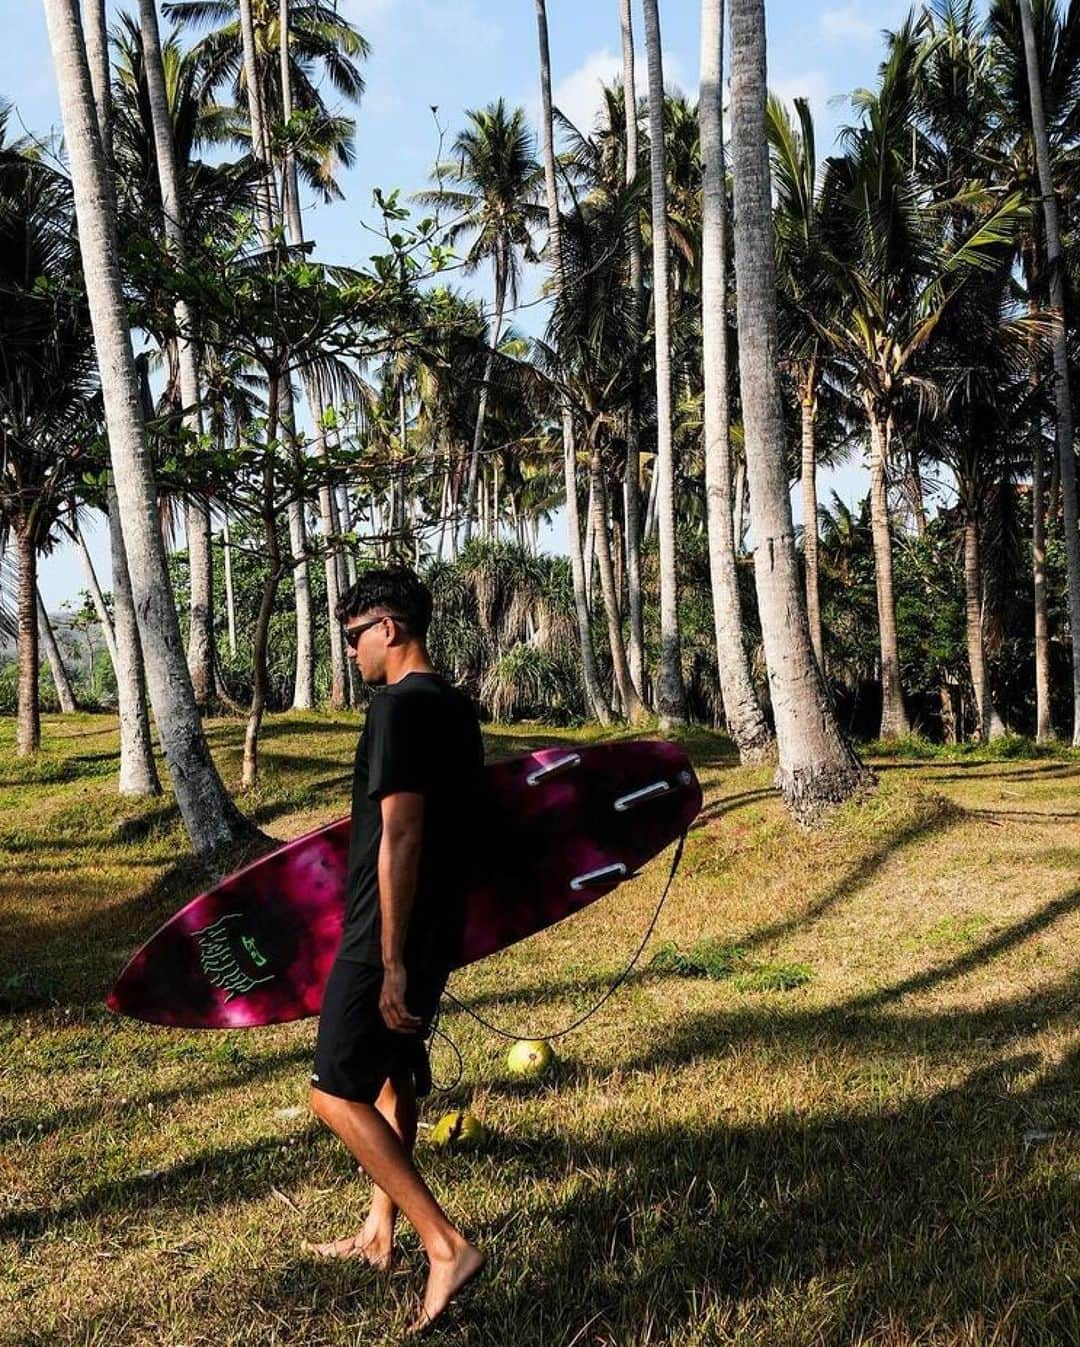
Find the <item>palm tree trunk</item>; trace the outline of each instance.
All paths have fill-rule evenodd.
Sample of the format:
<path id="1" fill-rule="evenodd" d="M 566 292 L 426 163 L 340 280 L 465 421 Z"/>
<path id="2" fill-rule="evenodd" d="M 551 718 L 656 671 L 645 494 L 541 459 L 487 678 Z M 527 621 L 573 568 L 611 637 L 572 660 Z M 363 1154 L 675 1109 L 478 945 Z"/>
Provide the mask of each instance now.
<path id="1" fill-rule="evenodd" d="M 812 643 L 819 669 L 824 677 L 825 669 L 820 597 L 818 530 L 818 508 L 816 478 L 816 421 L 817 409 L 816 372 L 811 365 L 800 400 L 801 422 L 801 487 L 804 522 L 804 558 L 806 603 Z"/>
<path id="2" fill-rule="evenodd" d="M 760 762 L 772 751 L 772 738 L 753 685 L 744 640 L 738 590 L 731 490 L 730 412 L 728 394 L 726 235 L 726 197 L 722 117 L 723 0 L 702 0 L 699 116 L 703 166 L 702 317 L 704 388 L 705 481 L 710 574 L 721 695 L 726 722 L 744 763 Z"/>
<path id="3" fill-rule="evenodd" d="M 117 653 L 116 679 L 120 736 L 120 759 L 118 791 L 123 796 L 144 797 L 160 795 L 161 788 L 153 752 L 146 693 L 144 664 L 130 577 L 121 526 L 119 504 L 112 477 L 110 473 L 107 490 Z"/>
<path id="4" fill-rule="evenodd" d="M 476 506 L 477 473 L 485 426 L 489 392 L 493 375 L 495 356 L 501 338 L 507 282 L 507 259 L 503 257 L 501 246 L 495 262 L 495 317 L 490 344 L 485 361 L 483 381 L 480 391 L 469 468 L 465 507 L 464 536 L 466 543 L 471 538 L 473 518 Z"/>
<path id="5" fill-rule="evenodd" d="M 38 591 L 37 604 L 40 648 L 44 650 L 61 712 L 67 714 L 73 713 L 78 710 L 73 689 L 63 661 L 53 628 L 42 600 Z"/>
<path id="6" fill-rule="evenodd" d="M 586 522 L 584 544 L 584 567 L 586 603 L 591 614 L 593 606 L 593 592 L 595 569 L 595 516 L 594 507 L 595 493 L 591 476 L 586 508 Z"/>
<path id="7" fill-rule="evenodd" d="M 277 520 L 275 508 L 274 457 L 267 453 L 263 470 L 262 516 L 267 564 L 253 638 L 253 691 L 245 733 L 241 781 L 242 789 L 251 789 L 258 782 L 258 740 L 268 695 L 267 649 L 270 623 L 278 587 L 286 568 L 281 555 L 277 534 Z M 270 380 L 267 423 L 267 439 L 270 444 L 278 432 L 281 391 L 288 382 L 276 374 Z"/>
<path id="8" fill-rule="evenodd" d="M 157 21 L 156 0 L 139 0 L 140 34 L 153 131 L 157 172 L 161 193 L 165 236 L 177 266 L 183 266 L 186 250 L 182 213 L 180 182 Z M 190 625 L 187 657 L 196 703 L 202 709 L 211 703 L 214 687 L 214 654 L 212 560 L 209 508 L 205 501 L 193 499 L 187 505 L 187 537 L 190 571 Z M 201 400 L 194 344 L 192 314 L 186 300 L 178 299 L 173 307 L 177 326 L 176 343 L 184 426 L 189 435 L 197 438 L 202 433 Z"/>
<path id="9" fill-rule="evenodd" d="M 643 539 L 647 541 L 656 532 L 657 518 L 657 507 L 659 478 L 657 470 L 657 460 L 654 454 L 647 502 Z"/>
<path id="10" fill-rule="evenodd" d="M 292 494 L 287 506 L 295 612 L 296 654 L 292 710 L 309 710 L 314 708 L 314 632 L 307 550 L 306 525 L 303 500 Z M 298 481 L 303 471 L 302 457 L 297 438 L 294 401 L 291 379 L 287 373 L 277 375 L 278 425 L 288 445 Z"/>
<path id="11" fill-rule="evenodd" d="M 77 548 L 93 606 L 98 620 L 109 657 L 115 673 L 117 661 L 117 655 L 115 633 L 112 619 L 108 611 L 91 556 L 80 527 L 72 511 L 69 533 Z"/>
<path id="12" fill-rule="evenodd" d="M 637 724 L 647 717 L 647 712 L 631 676 L 623 636 L 608 524 L 608 502 L 600 452 L 594 448 L 591 462 L 593 531 L 615 681 L 623 713 L 632 723 Z"/>
<path id="13" fill-rule="evenodd" d="M 186 517 L 191 599 L 189 636 L 187 658 L 196 704 L 203 710 L 212 705 L 215 685 L 214 674 L 212 539 L 209 507 L 205 500 L 193 499 L 187 504 Z"/>
<path id="14" fill-rule="evenodd" d="M 1051 714 L 1050 652 L 1046 576 L 1046 525 L 1044 479 L 1044 455 L 1041 425 L 1036 424 L 1033 440 L 1031 505 L 1032 509 L 1032 547 L 1033 569 L 1036 714 L 1036 741 L 1041 744 L 1053 741 L 1054 735 Z"/>
<path id="15" fill-rule="evenodd" d="M 887 492 L 887 470 L 890 436 L 889 423 L 871 406 L 867 407 L 871 440 L 871 519 L 879 631 L 882 697 L 882 715 L 879 734 L 883 740 L 907 735 L 910 729 L 902 697 L 892 565 L 892 547 Z"/>
<path id="16" fill-rule="evenodd" d="M 980 742 L 986 742 L 989 736 L 989 689 L 982 629 L 982 583 L 978 520 L 976 511 L 969 506 L 964 512 L 964 575 L 966 634 L 970 673 L 973 687 L 977 719 L 976 734 Z"/>
<path id="17" fill-rule="evenodd" d="M 745 537 L 746 527 L 745 519 L 746 513 L 746 465 L 745 458 L 741 457 L 737 463 L 735 470 L 734 489 L 733 522 L 736 556 L 742 551 Z"/>
<path id="18" fill-rule="evenodd" d="M 1019 0 L 1033 129 L 1046 235 L 1046 262 L 1050 280 L 1050 311 L 1055 388 L 1058 452 L 1063 503 L 1069 621 L 1071 635 L 1073 710 L 1073 747 L 1080 747 L 1080 522 L 1078 508 L 1075 447 L 1073 440 L 1073 419 L 1068 360 L 1063 261 L 1057 203 L 1030 0 Z"/>
<path id="19" fill-rule="evenodd" d="M 113 476 L 110 471 L 107 482 L 107 503 L 113 582 L 116 658 L 115 665 L 120 733 L 120 759 L 117 789 L 121 795 L 136 797 L 156 796 L 162 793 L 151 742 L 143 658 Z M 104 0 L 89 0 L 85 12 L 87 49 L 95 108 L 95 120 L 101 140 L 107 177 L 111 174 L 112 153 L 110 65 Z"/>
<path id="20" fill-rule="evenodd" d="M 271 245 L 275 209 L 270 150 L 258 74 L 257 52 L 251 6 L 251 0 L 238 0 L 244 76 L 248 105 L 253 157 L 263 165 L 264 172 L 256 188 L 256 206 L 264 248 Z"/>
<path id="21" fill-rule="evenodd" d="M 227 628 L 227 639 L 231 658 L 235 658 L 237 649 L 235 599 L 233 579 L 232 547 L 229 514 L 227 506 L 223 515 L 222 547 L 224 559 L 224 570 Z"/>
<path id="22" fill-rule="evenodd" d="M 576 451 L 572 412 L 564 392 L 561 396 L 561 419 L 568 536 L 577 625 L 582 658 L 582 673 L 587 702 L 602 725 L 611 724 L 611 711 L 600 682 L 592 641 L 585 587 L 576 481 Z M 540 64 L 542 117 L 541 124 L 549 230 L 549 241 L 557 303 L 563 284 L 560 217 L 557 188 L 552 119 L 550 58 L 545 0 L 536 0 Z"/>
<path id="23" fill-rule="evenodd" d="M 17 625 L 18 677 L 16 736 L 16 751 L 19 756 L 33 754 L 40 746 L 40 713 L 39 676 L 40 658 L 37 586 L 37 551 L 34 525 L 30 520 L 15 525 L 18 579 Z"/>
<path id="24" fill-rule="evenodd" d="M 634 687 L 644 690 L 645 659 L 641 565 L 640 425 L 640 363 L 636 344 L 633 356 L 631 397 L 626 426 L 627 448 L 623 487 L 624 504 L 630 671 Z M 631 0 L 620 0 L 620 13 L 626 146 L 625 181 L 629 187 L 636 179 L 639 166 L 637 101 Z M 629 227 L 629 278 L 632 310 L 631 327 L 636 343 L 640 343 L 643 309 L 643 270 L 640 222 L 636 211 Z"/>
<path id="25" fill-rule="evenodd" d="M 643 0 L 648 77 L 653 254 L 653 295 L 656 362 L 658 513 L 660 568 L 660 666 L 658 671 L 656 704 L 662 730 L 686 722 L 687 712 L 681 665 L 676 547 L 671 357 L 672 325 L 670 301 L 664 125 L 664 92 L 661 39 L 657 0 Z"/>
<path id="26" fill-rule="evenodd" d="M 75 199 L 84 277 L 98 357 L 111 457 L 136 608 L 142 634 L 150 692 L 177 801 L 195 849 L 202 855 L 251 835 L 252 830 L 225 791 L 209 753 L 187 671 L 157 512 L 157 492 L 147 448 L 136 373 L 119 268 L 114 206 L 98 128 L 77 0 L 44 0 Z"/>
<path id="27" fill-rule="evenodd" d="M 848 798 L 867 782 L 869 776 L 839 730 L 814 658 L 795 551 L 778 373 L 771 193 L 765 119 L 766 95 L 765 24 L 763 0 L 730 0 L 732 68 L 731 84 L 736 283 L 740 376 L 755 550 L 755 576 L 779 756 L 777 783 L 789 808 L 798 820 L 811 821 L 826 805 Z"/>
<path id="28" fill-rule="evenodd" d="M 338 559 L 328 544 L 324 560 L 331 667 L 331 687 L 330 700 L 332 709 L 342 709 L 346 703 L 345 648 L 336 610 L 340 593 Z M 283 152 L 282 175 L 282 193 L 291 243 L 297 245 L 303 242 L 303 224 L 295 157 L 289 147 Z M 279 58 L 283 119 L 287 126 L 292 116 L 291 62 L 289 56 L 290 34 L 290 0 L 279 0 Z M 309 374 L 304 377 L 305 396 L 313 425 L 316 455 L 325 463 L 327 456 L 325 424 L 325 407 L 317 379 Z M 332 486 L 326 481 L 319 486 L 320 526 L 325 540 L 338 533 Z"/>

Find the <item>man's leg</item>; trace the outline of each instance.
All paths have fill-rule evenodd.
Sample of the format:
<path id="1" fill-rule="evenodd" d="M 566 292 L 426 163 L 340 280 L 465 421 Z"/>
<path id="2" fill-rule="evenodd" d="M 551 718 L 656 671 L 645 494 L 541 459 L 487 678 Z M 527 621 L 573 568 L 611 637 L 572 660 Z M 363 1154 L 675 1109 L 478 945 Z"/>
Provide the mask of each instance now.
<path id="1" fill-rule="evenodd" d="M 421 1316 L 412 1327 L 420 1330 L 440 1316 L 454 1294 L 482 1268 L 485 1257 L 451 1224 L 417 1171 L 397 1132 L 374 1105 L 345 1100 L 313 1088 L 311 1092 L 311 1110 L 334 1131 L 389 1202 L 402 1211 L 416 1230 L 431 1263 Z"/>
<path id="2" fill-rule="evenodd" d="M 362 1257 L 374 1267 L 388 1269 L 392 1259 L 393 1237 L 398 1208 L 382 1189 L 373 1184 L 371 1207 L 362 1228 L 357 1234 L 323 1244 L 304 1244 L 311 1251 L 324 1256 L 343 1258 Z M 400 1077 L 387 1079 L 375 1103 L 376 1108 L 394 1130 L 408 1155 L 414 1150 L 417 1125 L 417 1110 L 415 1086 L 410 1072 L 406 1071 Z"/>

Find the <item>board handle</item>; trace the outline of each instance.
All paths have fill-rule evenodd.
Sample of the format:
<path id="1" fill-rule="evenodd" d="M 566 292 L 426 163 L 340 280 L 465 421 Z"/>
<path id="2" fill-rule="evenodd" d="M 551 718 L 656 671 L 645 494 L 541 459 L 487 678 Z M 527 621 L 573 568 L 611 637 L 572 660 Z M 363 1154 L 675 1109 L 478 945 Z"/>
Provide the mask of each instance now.
<path id="1" fill-rule="evenodd" d="M 638 804 L 670 793 L 674 788 L 667 780 L 661 780 L 627 794 L 616 799 L 613 806 L 617 812 L 624 812 Z"/>
<path id="2" fill-rule="evenodd" d="M 570 887 L 575 892 L 579 891 L 590 883 L 616 878 L 623 878 L 627 873 L 627 868 L 624 863 L 616 862 L 571 878 Z"/>
<path id="3" fill-rule="evenodd" d="M 579 754 L 571 753 L 555 761 L 535 769 L 526 776 L 526 781 L 528 785 L 532 786 L 563 770 L 579 765 L 581 760 Z"/>

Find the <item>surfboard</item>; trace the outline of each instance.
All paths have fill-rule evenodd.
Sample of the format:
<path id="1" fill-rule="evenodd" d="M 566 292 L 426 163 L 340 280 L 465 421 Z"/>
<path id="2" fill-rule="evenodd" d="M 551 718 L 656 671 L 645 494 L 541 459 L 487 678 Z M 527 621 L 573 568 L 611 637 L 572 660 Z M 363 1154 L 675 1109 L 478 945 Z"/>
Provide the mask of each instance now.
<path id="1" fill-rule="evenodd" d="M 687 829 L 702 806 L 701 787 L 682 747 L 667 741 L 625 740 L 587 746 L 546 748 L 489 765 L 485 770 L 487 811 L 476 841 L 480 846 L 466 903 L 460 966 L 489 956 L 582 910 L 629 878 Z M 287 843 L 194 898 L 163 925 L 131 958 L 106 1000 L 112 1011 L 149 1022 L 187 1028 L 236 1028 L 278 1023 L 317 1014 L 344 925 L 349 821 L 347 817 Z"/>

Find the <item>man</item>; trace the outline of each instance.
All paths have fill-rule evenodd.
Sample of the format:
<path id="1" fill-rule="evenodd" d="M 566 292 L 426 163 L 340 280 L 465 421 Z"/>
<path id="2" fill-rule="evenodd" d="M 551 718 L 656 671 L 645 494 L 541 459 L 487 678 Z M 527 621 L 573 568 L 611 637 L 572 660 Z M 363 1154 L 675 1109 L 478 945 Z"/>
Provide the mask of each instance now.
<path id="1" fill-rule="evenodd" d="M 312 1079 L 311 1108 L 339 1137 L 375 1184 L 370 1214 L 357 1235 L 307 1248 L 328 1257 L 361 1257 L 378 1267 L 390 1267 L 396 1215 L 400 1209 L 417 1230 L 431 1264 L 422 1309 L 410 1332 L 426 1331 L 444 1312 L 453 1296 L 480 1271 L 485 1259 L 443 1213 L 412 1162 L 418 1099 L 432 1086 L 424 1041 L 461 938 L 464 892 L 483 764 L 483 749 L 477 716 L 469 700 L 434 671 L 425 644 L 432 608 L 431 594 L 412 572 L 403 568 L 367 572 L 342 596 L 336 611 L 363 682 L 376 687 L 355 757 L 346 919 L 341 945 L 324 994 Z"/>

